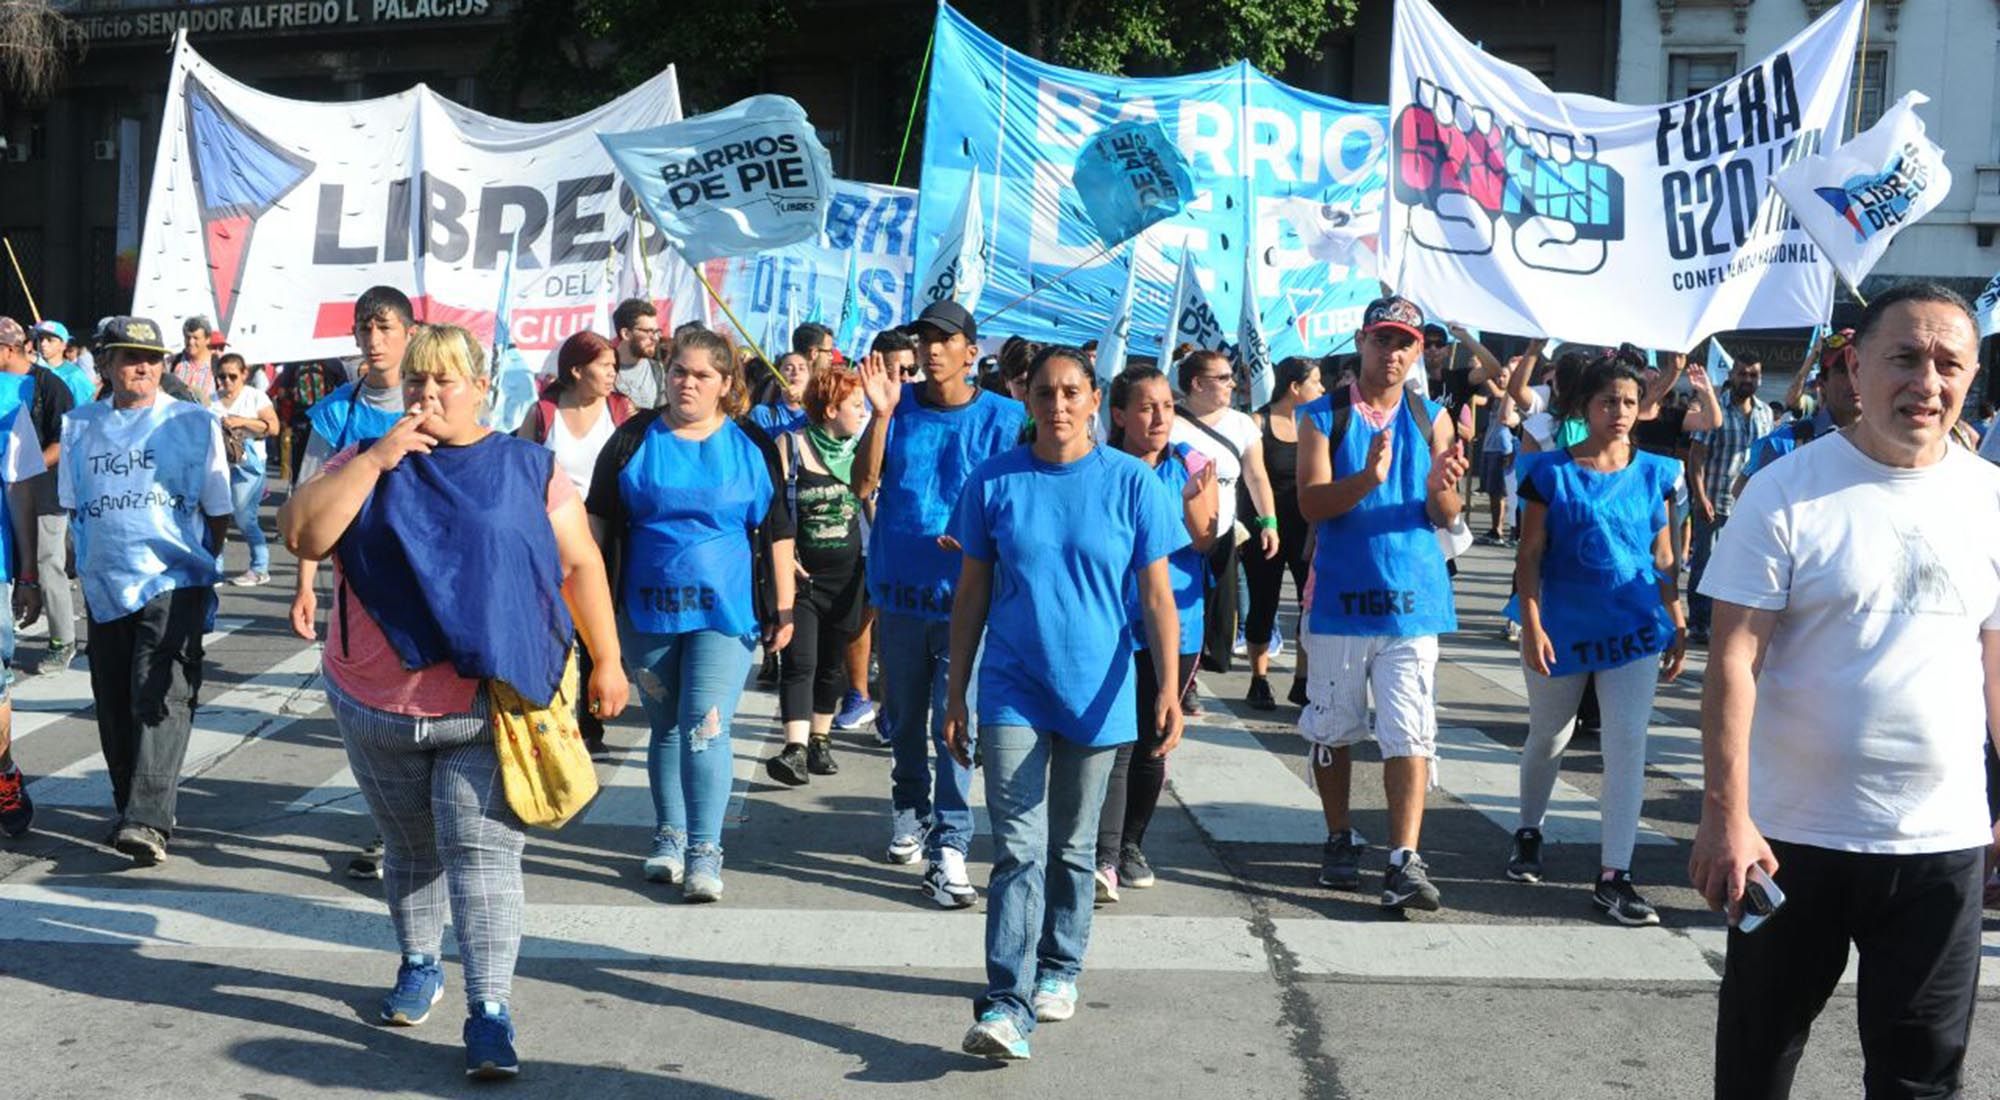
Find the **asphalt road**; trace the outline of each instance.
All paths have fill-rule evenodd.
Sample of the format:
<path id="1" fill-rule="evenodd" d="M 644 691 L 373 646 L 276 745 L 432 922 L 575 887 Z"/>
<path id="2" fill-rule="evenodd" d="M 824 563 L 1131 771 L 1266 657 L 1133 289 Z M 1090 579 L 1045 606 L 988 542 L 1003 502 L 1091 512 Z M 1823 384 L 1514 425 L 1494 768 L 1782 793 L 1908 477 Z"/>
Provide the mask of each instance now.
<path id="1" fill-rule="evenodd" d="M 606 793 L 567 829 L 533 834 L 527 853 L 528 932 L 513 998 L 525 1073 L 507 1089 L 524 1095 L 616 1097 L 1081 1096 L 1112 1098 L 1707 1096 L 1721 926 L 1684 884 L 1698 804 L 1699 756 L 1692 728 L 1699 669 L 1659 699 L 1635 875 L 1665 917 L 1662 929 L 1613 928 L 1590 907 L 1600 761 L 1591 740 L 1572 745 L 1550 823 L 1547 884 L 1518 886 L 1500 874 L 1513 824 L 1514 762 L 1526 717 L 1517 662 L 1497 636 L 1506 562 L 1483 547 L 1469 557 L 1458 587 L 1463 630 L 1447 640 L 1440 678 L 1443 761 L 1423 844 L 1447 903 L 1441 913 L 1386 917 L 1374 905 L 1383 849 L 1372 850 L 1364 893 L 1328 892 L 1312 882 L 1323 833 L 1290 706 L 1262 716 L 1241 705 L 1246 675 L 1202 675 L 1209 708 L 1170 765 L 1171 791 L 1147 844 L 1161 882 L 1098 911 L 1077 1018 L 1036 1032 L 1032 1062 L 997 1068 L 956 1050 L 981 980 L 982 911 L 939 912 L 916 889 L 921 868 L 886 865 L 888 755 L 868 731 L 838 737 L 842 773 L 794 790 L 773 786 L 759 766 L 777 735 L 770 692 L 748 693 L 735 737 L 738 791 L 725 835 L 727 900 L 694 908 L 638 874 L 651 822 L 637 717 L 612 728 L 620 759 L 600 770 Z M 317 655 L 283 625 L 293 567 L 280 550 L 274 585 L 225 591 L 170 861 L 142 871 L 102 845 L 110 809 L 82 670 L 17 684 L 19 754 L 41 807 L 33 834 L 0 846 L 0 1095 L 19 1098 L 453 1096 L 481 1091 L 460 1078 L 457 968 L 449 962 L 446 1000 L 424 1028 L 387 1030 L 370 1022 L 397 963 L 379 885 L 342 876 L 349 853 L 372 835 L 317 684 Z M 1830 1004 L 1806 1056 L 1796 1096 L 1855 1095 L 1860 1074 L 1851 985 Z M 1976 1020 L 1968 1096 L 2000 1092 L 1993 1012 Z M 1385 829 L 1378 768 L 1366 749 L 1356 767 L 1357 828 L 1378 839 Z M 983 886 L 990 850 L 983 835 L 973 849 L 973 880 Z M 1291 654 L 1279 659 L 1278 694 L 1289 685 Z"/>

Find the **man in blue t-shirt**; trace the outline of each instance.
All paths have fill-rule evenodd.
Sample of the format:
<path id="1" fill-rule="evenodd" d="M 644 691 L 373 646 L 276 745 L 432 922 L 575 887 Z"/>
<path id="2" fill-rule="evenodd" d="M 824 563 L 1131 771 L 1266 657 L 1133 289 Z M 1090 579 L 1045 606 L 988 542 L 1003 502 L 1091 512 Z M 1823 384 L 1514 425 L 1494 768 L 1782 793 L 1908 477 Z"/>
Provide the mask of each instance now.
<path id="1" fill-rule="evenodd" d="M 374 286 L 363 293 L 354 305 L 354 337 L 361 353 L 360 377 L 329 392 L 306 412 L 312 431 L 299 467 L 297 482 L 302 484 L 317 475 L 324 461 L 343 449 L 384 436 L 403 415 L 405 408 L 401 387 L 401 363 L 414 325 L 413 308 L 407 296 L 393 287 Z M 315 586 L 319 562 L 301 558 L 290 616 L 293 632 L 308 641 L 316 640 L 317 596 Z M 379 879 L 382 844 L 379 837 L 348 863 L 347 875 L 361 879 Z"/>
<path id="2" fill-rule="evenodd" d="M 1439 634 L 1457 629 L 1453 596 L 1437 529 L 1451 526 L 1463 508 L 1456 486 L 1468 466 L 1448 413 L 1438 404 L 1406 390 L 1405 380 L 1420 362 L 1424 315 L 1407 299 L 1386 297 L 1369 304 L 1357 341 L 1362 367 L 1349 393 L 1324 396 L 1299 410 L 1298 489 L 1301 514 L 1316 526 L 1313 601 L 1303 646 L 1307 657 L 1309 702 L 1300 715 L 1300 732 L 1312 745 L 1312 770 L 1328 827 L 1319 882 L 1337 888 L 1358 889 L 1361 843 L 1350 822 L 1351 745 L 1372 735 L 1381 748 L 1389 813 L 1389 860 L 1381 902 L 1385 909 L 1438 909 L 1439 895 L 1417 850 L 1436 739 L 1435 676 Z M 1376 714 L 1371 727 L 1367 708 L 1372 688 Z"/>
<path id="3" fill-rule="evenodd" d="M 975 388 L 970 381 L 978 352 L 975 320 L 966 309 L 949 300 L 928 305 L 911 327 L 924 380 L 906 384 L 893 375 L 879 355 L 870 355 L 863 368 L 864 388 L 875 412 L 859 446 L 853 470 L 855 491 L 865 499 L 879 490 L 867 555 L 868 595 L 878 611 L 878 646 L 884 681 L 881 724 L 891 743 L 893 821 L 888 861 L 906 865 L 923 853 L 929 859 L 922 887 L 931 899 L 944 908 L 969 908 L 976 897 L 964 866 L 973 828 L 969 799 L 971 772 L 953 758 L 942 739 L 949 658 L 949 621 L 961 554 L 946 533 L 961 491 L 979 463 L 1016 446 L 1028 413 L 1018 401 Z"/>
<path id="4" fill-rule="evenodd" d="M 301 461 L 297 481 L 302 484 L 317 475 L 324 462 L 342 449 L 383 436 L 404 413 L 400 367 L 414 322 L 412 305 L 406 295 L 394 288 L 376 285 L 363 293 L 354 306 L 354 336 L 361 353 L 362 374 L 357 381 L 346 383 L 313 404 L 307 413 L 312 432 Z M 308 641 L 316 640 L 316 561 L 300 560 L 290 624 L 297 635 Z"/>

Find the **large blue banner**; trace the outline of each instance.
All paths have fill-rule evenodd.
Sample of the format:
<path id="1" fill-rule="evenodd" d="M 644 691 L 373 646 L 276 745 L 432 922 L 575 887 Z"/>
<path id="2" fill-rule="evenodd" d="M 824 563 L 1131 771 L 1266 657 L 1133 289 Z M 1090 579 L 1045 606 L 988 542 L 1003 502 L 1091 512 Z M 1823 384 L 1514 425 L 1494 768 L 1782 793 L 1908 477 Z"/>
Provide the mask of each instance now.
<path id="1" fill-rule="evenodd" d="M 1235 332 L 1245 282 L 1251 280 L 1272 355 L 1323 354 L 1349 345 L 1364 305 L 1377 294 L 1378 239 L 1385 182 L 1387 110 L 1293 89 L 1246 65 L 1174 78 L 1117 78 L 1051 66 L 1007 48 L 947 6 L 940 5 L 930 82 L 916 241 L 920 271 L 949 226 L 976 165 L 994 257 L 978 314 L 983 318 L 1079 265 L 1084 266 L 987 325 L 991 334 L 1015 333 L 1041 341 L 1083 342 L 1102 333 L 1124 287 L 1126 255 L 1136 255 L 1139 271 L 1131 340 L 1135 349 L 1158 346 L 1180 253 L 1192 249 L 1205 290 L 1227 332 Z M 1071 182 L 1080 149 L 1094 134 L 1116 122 L 1159 121 L 1191 165 L 1196 199 L 1183 212 L 1150 227 L 1129 246 L 1100 255 L 1101 243 Z"/>

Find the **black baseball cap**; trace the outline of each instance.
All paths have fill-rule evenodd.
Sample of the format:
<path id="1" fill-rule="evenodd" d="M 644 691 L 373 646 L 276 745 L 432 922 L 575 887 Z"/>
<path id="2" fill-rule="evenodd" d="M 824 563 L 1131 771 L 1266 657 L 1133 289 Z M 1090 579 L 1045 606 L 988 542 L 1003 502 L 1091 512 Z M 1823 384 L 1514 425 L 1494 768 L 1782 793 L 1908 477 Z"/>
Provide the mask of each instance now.
<path id="1" fill-rule="evenodd" d="M 916 337 L 920 328 L 931 328 L 947 335 L 963 334 L 968 341 L 977 341 L 977 324 L 971 313 L 954 301 L 948 299 L 930 303 L 913 322 L 905 326 L 905 331 Z"/>
<path id="2" fill-rule="evenodd" d="M 152 319 L 130 316 L 110 316 L 100 322 L 94 335 L 94 344 L 99 349 L 106 350 L 120 348 L 154 352 L 164 356 L 169 350 L 163 342 L 160 328 Z"/>

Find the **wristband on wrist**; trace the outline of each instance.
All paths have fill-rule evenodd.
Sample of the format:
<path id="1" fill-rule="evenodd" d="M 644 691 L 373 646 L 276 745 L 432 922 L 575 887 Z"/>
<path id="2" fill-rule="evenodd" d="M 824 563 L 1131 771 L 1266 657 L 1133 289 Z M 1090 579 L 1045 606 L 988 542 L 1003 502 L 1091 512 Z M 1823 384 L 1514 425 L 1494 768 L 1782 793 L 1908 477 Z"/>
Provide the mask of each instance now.
<path id="1" fill-rule="evenodd" d="M 1278 526 L 1278 522 L 1275 516 L 1266 515 L 1264 516 L 1258 516 L 1255 521 L 1258 528 L 1265 530 L 1276 530 Z"/>

